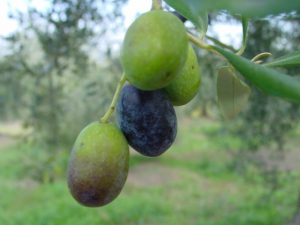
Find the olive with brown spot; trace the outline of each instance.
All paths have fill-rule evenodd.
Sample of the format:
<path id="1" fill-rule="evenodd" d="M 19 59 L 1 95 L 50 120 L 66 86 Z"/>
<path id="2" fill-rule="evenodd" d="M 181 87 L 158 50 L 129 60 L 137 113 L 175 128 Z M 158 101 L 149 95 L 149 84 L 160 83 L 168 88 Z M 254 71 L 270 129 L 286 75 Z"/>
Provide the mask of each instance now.
<path id="1" fill-rule="evenodd" d="M 122 133 L 114 124 L 106 123 L 93 122 L 83 129 L 77 138 L 71 153 L 71 156 L 68 167 L 68 183 L 69 189 L 73 197 L 82 205 L 92 207 L 102 206 L 108 204 L 118 196 L 124 185 L 128 174 L 129 152 L 129 148 L 126 139 Z"/>

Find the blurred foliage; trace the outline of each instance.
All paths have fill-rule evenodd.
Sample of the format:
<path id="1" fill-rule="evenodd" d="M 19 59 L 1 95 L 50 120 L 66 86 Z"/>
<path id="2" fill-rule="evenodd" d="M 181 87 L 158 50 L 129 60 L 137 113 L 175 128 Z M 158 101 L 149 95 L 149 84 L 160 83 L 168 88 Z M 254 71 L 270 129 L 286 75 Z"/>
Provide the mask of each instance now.
<path id="1" fill-rule="evenodd" d="M 27 139 L 38 143 L 44 149 L 48 151 L 47 157 L 43 157 L 39 162 L 41 166 L 40 175 L 34 175 L 43 181 L 45 175 L 49 176 L 56 166 L 51 166 L 57 159 L 64 145 L 71 146 L 80 129 L 89 122 L 98 119 L 108 105 L 121 71 L 118 61 L 112 57 L 110 42 L 96 41 L 109 35 L 123 23 L 118 18 L 122 18 L 121 9 L 125 1 L 120 1 L 109 4 L 109 0 L 99 2 L 88 0 L 71 1 L 67 0 L 53 0 L 49 2 L 49 7 L 41 12 L 29 4 L 27 10 L 11 12 L 10 16 L 19 22 L 18 30 L 5 38 L 9 51 L 0 59 L 0 78 L 1 82 L 0 89 L 0 101 L 2 117 L 7 119 L 20 118 L 24 121 L 24 126 L 33 129 L 33 135 Z M 43 169 L 43 165 L 50 165 L 50 169 Z M 100 43 L 105 47 L 99 48 Z M 31 166 L 35 169 L 36 165 Z"/>
<path id="2" fill-rule="evenodd" d="M 276 149 L 283 150 L 284 148 L 286 135 L 300 122 L 300 109 L 299 104 L 284 101 L 277 98 L 271 97 L 258 90 L 252 85 L 253 91 L 249 105 L 246 111 L 242 114 L 237 126 L 236 134 L 241 136 L 245 141 L 245 148 L 254 150 L 260 147 L 260 146 L 274 143 Z M 256 21 L 252 22 L 249 31 L 249 40 L 245 54 L 249 59 L 261 52 L 271 52 L 273 59 L 293 51 L 299 50 L 300 42 L 300 32 L 298 28 L 300 27 L 300 19 L 286 20 L 279 18 L 272 18 L 274 19 Z M 286 69 L 289 74 L 300 75 L 300 68 L 296 69 Z"/>
<path id="3" fill-rule="evenodd" d="M 216 80 L 218 69 L 226 64 L 221 58 L 198 49 L 198 57 L 202 70 L 202 84 L 199 92 L 196 98 L 184 108 L 180 109 L 179 111 L 194 117 L 199 117 L 204 116 L 213 119 L 221 119 L 223 122 L 223 128 L 210 134 L 213 136 L 223 136 L 229 134 L 236 136 L 242 143 L 236 150 L 228 149 L 232 155 L 232 160 L 229 164 L 230 168 L 245 176 L 249 167 L 258 168 L 263 181 L 270 191 L 277 190 L 280 186 L 280 172 L 278 167 L 278 163 L 283 160 L 288 146 L 287 141 L 291 133 L 299 124 L 300 112 L 299 104 L 296 104 L 273 97 L 268 96 L 250 84 L 252 91 L 248 105 L 242 113 L 237 117 L 231 120 L 227 120 L 223 119 L 217 106 L 216 99 Z M 265 61 L 277 58 L 290 52 L 299 50 L 300 38 L 300 22 L 299 17 L 295 16 L 282 15 L 277 17 L 271 17 L 261 20 L 251 21 L 249 29 L 249 37 L 247 47 L 244 56 L 251 59 L 256 55 L 262 52 L 271 52 L 273 56 Z M 230 15 L 225 12 L 220 13 L 210 14 L 210 26 L 220 23 L 235 24 L 239 24 L 239 18 Z M 283 71 L 289 74 L 300 75 L 300 68 L 296 69 L 284 68 Z M 277 162 L 270 166 L 267 160 L 273 160 Z M 212 37 L 218 39 L 219 33 L 213 33 Z M 261 154 L 268 154 L 262 158 Z"/>
<path id="4" fill-rule="evenodd" d="M 276 149 L 284 149 L 284 141 L 287 134 L 296 126 L 299 121 L 300 109 L 299 104 L 292 103 L 278 98 L 268 96 L 250 84 L 252 91 L 249 103 L 245 110 L 236 118 L 228 121 L 224 120 L 224 125 L 228 128 L 227 131 L 239 136 L 244 140 L 243 149 L 256 150 L 262 146 L 270 144 L 275 146 Z M 282 15 L 277 17 L 271 17 L 266 19 L 251 21 L 249 29 L 249 38 L 246 50 L 244 56 L 250 59 L 262 52 L 271 52 L 272 56 L 269 60 L 273 58 L 277 58 L 290 52 L 299 50 L 300 36 L 299 28 L 300 26 L 300 21 L 299 17 L 295 16 Z M 219 68 L 227 64 L 218 57 L 198 49 L 199 64 L 201 64 L 203 81 L 197 98 L 187 106 L 186 111 L 189 114 L 200 115 L 216 118 L 221 118 L 220 113 L 216 112 L 216 79 Z M 240 23 L 237 17 L 234 17 L 224 12 L 217 14 L 210 14 L 210 25 L 213 26 L 218 23 L 236 24 Z M 290 74 L 296 75 L 300 74 L 300 68 L 286 68 L 282 70 Z M 219 34 L 215 33 L 212 37 L 217 39 Z M 196 114 L 196 110 L 200 110 L 200 113 Z"/>
<path id="5" fill-rule="evenodd" d="M 185 224 L 194 225 L 250 225 L 281 225 L 286 223 L 295 211 L 297 200 L 297 188 L 300 184 L 300 175 L 298 170 L 289 174 L 281 173 L 279 179 L 280 188 L 271 194 L 257 168 L 248 165 L 247 173 L 242 177 L 227 166 L 231 159 L 230 152 L 226 149 L 236 149 L 244 144 L 233 134 L 220 134 L 221 124 L 215 121 L 204 119 L 187 119 L 181 123 L 176 143 L 170 150 L 160 157 L 156 158 L 150 158 L 135 154 L 131 155 L 129 176 L 125 186 L 118 198 L 106 207 L 92 209 L 79 205 L 69 194 L 65 179 L 65 174 L 62 172 L 56 182 L 44 184 L 37 183 L 25 174 L 24 167 L 28 162 L 25 156 L 30 156 L 31 160 L 39 161 L 45 152 L 31 145 L 22 144 L 5 149 L 1 149 L 0 166 L 0 191 L 6 194 L 1 196 L 0 207 L 0 224 L 11 225 L 20 224 L 25 225 L 40 224 L 47 225 L 96 224 L 117 225 L 124 224 L 128 225 L 135 224 L 154 225 L 152 224 L 179 225 Z M 67 155 L 60 155 L 61 162 L 67 159 Z M 299 139 L 294 136 L 297 146 Z"/>
<path id="6" fill-rule="evenodd" d="M 272 97 L 266 94 L 249 83 L 252 90 L 249 103 L 244 112 L 241 113 L 239 117 L 231 121 L 225 121 L 224 125 L 227 131 L 243 140 L 243 145 L 233 155 L 234 159 L 231 166 L 240 173 L 245 174 L 250 163 L 258 168 L 264 180 L 266 186 L 272 192 L 280 188 L 279 181 L 281 172 L 278 167 L 278 163 L 283 160 L 287 147 L 287 140 L 291 131 L 297 127 L 300 121 L 300 109 L 299 104 Z M 280 17 L 274 17 L 264 20 L 252 21 L 249 30 L 249 37 L 247 47 L 245 52 L 245 56 L 250 59 L 259 53 L 264 52 L 271 52 L 272 56 L 267 61 L 289 53 L 290 52 L 299 50 L 300 38 L 300 33 L 298 28 L 300 27 L 300 20 L 295 18 L 291 20 Z M 294 75 L 300 75 L 300 69 L 287 69 L 281 71 Z M 268 162 L 271 159 L 277 162 L 270 166 Z M 267 157 L 262 157 L 261 154 L 267 154 Z"/>

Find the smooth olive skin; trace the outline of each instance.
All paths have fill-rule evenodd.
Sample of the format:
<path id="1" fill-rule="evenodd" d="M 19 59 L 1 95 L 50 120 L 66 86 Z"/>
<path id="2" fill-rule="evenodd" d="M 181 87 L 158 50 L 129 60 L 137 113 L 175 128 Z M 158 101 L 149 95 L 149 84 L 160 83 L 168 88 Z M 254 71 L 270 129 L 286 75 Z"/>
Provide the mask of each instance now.
<path id="1" fill-rule="evenodd" d="M 126 139 L 119 129 L 114 124 L 106 123 L 93 122 L 84 128 L 80 133 L 76 140 L 72 150 L 68 168 L 68 187 L 73 197 L 81 204 L 85 206 L 94 207 L 106 205 L 116 198 L 121 191 L 125 183 L 128 174 L 129 158 L 129 148 Z"/>
<path id="2" fill-rule="evenodd" d="M 161 90 L 147 91 L 140 90 L 129 84 L 123 87 L 116 109 L 116 122 L 124 134 L 130 146 L 137 151 L 142 154 L 149 157 L 155 157 L 160 155 L 167 151 L 174 142 L 177 134 L 177 120 L 176 113 L 172 104 Z"/>
<path id="3" fill-rule="evenodd" d="M 195 53 L 191 45 L 189 47 L 187 59 L 183 68 L 177 77 L 173 80 L 171 82 L 168 86 L 164 88 L 164 90 L 174 106 L 179 106 L 184 105 L 191 101 L 194 98 L 198 91 L 201 83 L 201 73 L 196 54 Z"/>
<path id="4" fill-rule="evenodd" d="M 188 45 L 188 41 L 185 28 L 182 22 L 177 17 L 170 13 L 159 10 L 155 10 L 146 13 L 137 18 L 129 28 L 126 33 L 121 52 L 121 62 L 127 78 L 130 83 L 141 90 L 153 90 L 163 88 L 171 82 L 181 70 L 187 57 Z"/>

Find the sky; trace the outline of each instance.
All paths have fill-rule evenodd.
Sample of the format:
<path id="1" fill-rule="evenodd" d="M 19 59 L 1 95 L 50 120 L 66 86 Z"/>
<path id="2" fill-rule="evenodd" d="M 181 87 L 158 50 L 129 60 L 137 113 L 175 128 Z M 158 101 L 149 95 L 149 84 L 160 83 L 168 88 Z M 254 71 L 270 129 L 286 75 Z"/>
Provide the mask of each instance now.
<path id="1" fill-rule="evenodd" d="M 1 0 L 0 3 L 0 35 L 5 35 L 13 31 L 16 27 L 16 23 L 8 19 L 8 7 L 7 0 Z"/>
<path id="2" fill-rule="evenodd" d="M 48 5 L 46 0 L 0 0 L 0 35 L 6 35 L 16 30 L 17 26 L 18 26 L 17 22 L 9 18 L 8 15 L 10 10 L 16 10 L 14 9 L 22 10 L 26 9 L 27 6 L 30 1 L 38 10 L 41 10 L 47 8 L 47 4 Z"/>
<path id="3" fill-rule="evenodd" d="M 16 22 L 8 17 L 8 16 L 10 9 L 15 10 L 15 9 L 22 10 L 26 9 L 27 6 L 30 1 L 32 5 L 33 5 L 39 10 L 43 10 L 47 8 L 48 6 L 47 0 L 0 0 L 0 35 L 6 35 L 16 30 L 17 26 L 18 26 Z M 151 1 L 131 0 L 129 0 L 128 3 L 124 7 L 123 11 L 126 16 L 125 17 L 125 26 L 128 27 L 136 17 L 136 15 L 147 11 L 151 8 Z"/>
<path id="4" fill-rule="evenodd" d="M 11 9 L 13 10 L 17 9 L 20 10 L 24 10 L 29 2 L 33 5 L 39 10 L 43 10 L 47 8 L 48 5 L 47 0 L 0 0 L 0 36 L 4 36 L 16 30 L 18 25 L 14 20 L 8 18 L 8 14 Z M 217 24 L 213 27 L 209 27 L 208 34 L 214 33 L 218 33 L 218 38 L 223 42 L 234 46 L 234 47 L 238 48 L 240 44 L 242 34 L 242 30 L 241 26 L 234 24 Z M 147 11 L 151 8 L 151 0 L 146 1 L 136 0 L 128 0 L 128 3 L 124 6 L 123 11 L 125 18 L 124 25 L 125 23 L 125 29 L 129 27 L 132 22 L 133 22 L 137 15 L 143 13 Z"/>

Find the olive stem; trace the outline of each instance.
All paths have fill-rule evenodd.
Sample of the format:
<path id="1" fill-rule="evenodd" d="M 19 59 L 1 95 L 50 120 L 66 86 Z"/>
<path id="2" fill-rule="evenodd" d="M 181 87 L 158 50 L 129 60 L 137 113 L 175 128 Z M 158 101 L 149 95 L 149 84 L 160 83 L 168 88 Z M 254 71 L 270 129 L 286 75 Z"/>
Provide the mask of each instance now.
<path id="1" fill-rule="evenodd" d="M 243 45 L 236 53 L 236 55 L 241 56 L 244 52 L 246 48 L 246 45 Z"/>
<path id="2" fill-rule="evenodd" d="M 123 73 L 121 77 L 115 92 L 111 103 L 108 110 L 107 111 L 104 115 L 100 120 L 101 123 L 107 123 L 109 119 L 113 113 L 115 109 L 118 98 L 123 87 L 126 81 L 125 73 Z"/>
<path id="3" fill-rule="evenodd" d="M 151 10 L 158 10 L 162 9 L 162 0 L 152 0 L 152 6 Z"/>
<path id="4" fill-rule="evenodd" d="M 213 47 L 209 45 L 204 42 L 199 38 L 189 33 L 187 33 L 188 39 L 193 43 L 200 48 L 205 49 L 215 54 L 216 54 L 220 55 L 212 48 Z"/>

